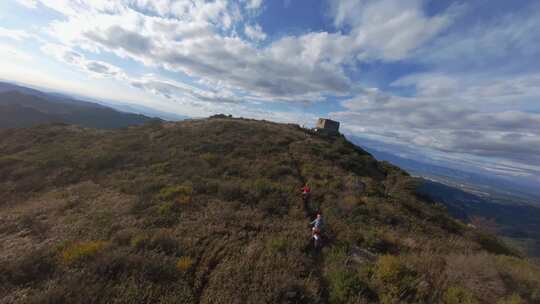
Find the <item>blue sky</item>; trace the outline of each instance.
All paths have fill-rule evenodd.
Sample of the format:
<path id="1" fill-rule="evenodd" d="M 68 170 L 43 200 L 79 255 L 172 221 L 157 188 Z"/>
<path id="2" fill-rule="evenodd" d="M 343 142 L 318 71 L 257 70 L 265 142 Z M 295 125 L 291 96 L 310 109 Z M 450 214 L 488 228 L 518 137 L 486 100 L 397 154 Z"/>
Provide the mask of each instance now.
<path id="1" fill-rule="evenodd" d="M 471 1 L 430 0 L 271 0 L 177 0 L 7 0 L 0 3 L 0 78 L 90 97 L 138 104 L 193 117 L 200 117 L 218 113 L 311 125 L 319 115 L 341 120 L 344 132 L 403 147 L 403 151 L 416 151 L 410 157 L 458 163 L 506 177 L 540 181 L 540 20 L 540 4 L 536 1 L 480 0 Z"/>

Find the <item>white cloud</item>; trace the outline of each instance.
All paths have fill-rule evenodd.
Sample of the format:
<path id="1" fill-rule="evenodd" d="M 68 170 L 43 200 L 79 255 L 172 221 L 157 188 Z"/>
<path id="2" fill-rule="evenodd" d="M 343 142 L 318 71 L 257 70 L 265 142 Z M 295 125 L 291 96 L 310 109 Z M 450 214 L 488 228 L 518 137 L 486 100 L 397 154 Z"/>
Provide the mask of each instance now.
<path id="1" fill-rule="evenodd" d="M 28 8 L 35 9 L 37 7 L 38 1 L 39 0 L 17 0 L 15 1 L 22 5 Z"/>
<path id="2" fill-rule="evenodd" d="M 540 21 L 538 17 L 540 13 L 540 5 L 533 3 L 520 12 L 511 12 L 483 22 L 476 22 L 469 26 L 458 28 L 433 40 L 431 46 L 418 50 L 414 55 L 414 61 L 431 64 L 440 70 L 460 71 L 481 70 L 488 71 L 500 70 L 505 73 L 509 73 L 530 68 L 538 69 L 537 59 L 540 54 L 540 46 L 538 42 L 540 38 Z"/>
<path id="3" fill-rule="evenodd" d="M 21 30 L 9 29 L 1 27 L 0 28 L 0 37 L 8 38 L 13 40 L 20 41 L 31 37 L 31 35 L 26 32 L 27 31 Z"/>
<path id="4" fill-rule="evenodd" d="M 411 75 L 394 82 L 393 86 L 413 86 L 417 92 L 416 96 L 406 97 L 398 96 L 375 89 L 366 89 L 355 97 L 341 102 L 345 110 L 331 113 L 332 117 L 342 121 L 344 128 L 351 132 L 373 135 L 391 142 L 398 142 L 405 146 L 415 146 L 434 150 L 463 159 L 479 156 L 482 160 L 471 160 L 474 164 L 488 168 L 494 168 L 494 163 L 505 161 L 522 174 L 538 176 L 540 172 L 540 136 L 540 114 L 529 112 L 516 106 L 517 101 L 523 99 L 536 100 L 540 99 L 539 74 L 533 74 L 488 80 L 476 75 L 454 75 L 437 73 Z"/>
<path id="5" fill-rule="evenodd" d="M 111 77 L 122 80 L 127 79 L 127 75 L 119 68 L 104 61 L 89 60 L 83 55 L 65 46 L 54 44 L 47 44 L 41 47 L 42 52 L 55 58 L 60 61 L 73 66 L 95 77 Z"/>
<path id="6" fill-rule="evenodd" d="M 247 5 L 245 6 L 249 9 L 257 9 L 261 7 L 263 0 L 247 0 Z"/>
<path id="7" fill-rule="evenodd" d="M 454 12 L 448 12 L 444 14 L 431 17 L 426 16 L 422 8 L 422 1 L 418 0 L 405 1 L 397 0 L 344 0 L 332 2 L 332 10 L 335 26 L 340 27 L 345 25 L 351 28 L 349 35 L 353 38 L 352 44 L 360 60 L 380 59 L 385 60 L 400 60 L 405 58 L 415 49 L 434 37 L 448 26 L 452 21 Z"/>
<path id="8" fill-rule="evenodd" d="M 246 35 L 246 36 L 255 41 L 264 41 L 267 37 L 267 36 L 263 31 L 260 25 L 256 24 L 254 25 L 245 25 L 244 31 Z"/>
<path id="9" fill-rule="evenodd" d="M 353 22 L 351 16 L 339 17 L 353 28 L 349 34 L 320 32 L 294 36 L 286 36 L 260 49 L 253 46 L 236 35 L 235 28 L 243 25 L 246 36 L 255 41 L 266 40 L 266 35 L 258 24 L 251 22 L 241 15 L 237 4 L 221 0 L 211 2 L 201 1 L 149 1 L 141 0 L 128 4 L 122 1 L 62 1 L 40 0 L 46 5 L 66 15 L 68 19 L 52 23 L 48 31 L 66 45 L 94 52 L 111 52 L 123 58 L 131 58 L 149 67 L 160 67 L 173 72 L 180 72 L 196 79 L 216 83 L 253 100 L 305 102 L 323 100 L 326 95 L 348 95 L 354 87 L 345 72 L 345 67 L 359 60 L 383 59 L 394 60 L 403 58 L 410 51 L 441 30 L 448 21 L 445 16 L 425 17 L 419 5 L 404 6 L 400 12 L 393 9 L 390 1 L 383 6 L 373 1 L 364 6 L 371 13 L 364 16 L 362 22 Z M 262 1 L 242 2 L 245 9 L 260 8 Z M 379 22 L 375 28 L 372 15 L 377 16 Z"/>
<path id="10" fill-rule="evenodd" d="M 2 59 L 2 61 L 13 62 L 13 61 L 18 62 L 29 62 L 33 61 L 33 60 L 32 56 L 26 53 L 11 45 L 7 44 L 0 44 L 0 56 Z"/>

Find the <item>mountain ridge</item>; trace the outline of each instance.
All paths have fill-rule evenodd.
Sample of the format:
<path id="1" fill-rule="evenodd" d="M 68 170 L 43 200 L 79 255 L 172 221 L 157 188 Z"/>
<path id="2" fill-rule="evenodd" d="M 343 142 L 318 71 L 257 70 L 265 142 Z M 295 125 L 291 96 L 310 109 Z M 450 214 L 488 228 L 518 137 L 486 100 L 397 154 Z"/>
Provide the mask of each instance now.
<path id="1" fill-rule="evenodd" d="M 96 103 L 76 100 L 69 97 L 46 93 L 36 90 L 6 83 L 0 83 L 0 128 L 19 127 L 27 127 L 39 124 L 58 122 L 77 124 L 87 127 L 104 128 L 122 128 L 132 125 L 145 123 L 153 119 L 143 115 L 121 112 L 109 107 Z"/>

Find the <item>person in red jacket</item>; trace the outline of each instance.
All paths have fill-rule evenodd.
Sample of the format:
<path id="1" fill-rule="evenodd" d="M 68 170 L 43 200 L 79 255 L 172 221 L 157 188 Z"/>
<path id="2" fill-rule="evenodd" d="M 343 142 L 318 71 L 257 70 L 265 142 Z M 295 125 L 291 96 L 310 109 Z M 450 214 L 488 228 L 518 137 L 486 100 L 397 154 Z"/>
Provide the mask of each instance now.
<path id="1" fill-rule="evenodd" d="M 302 190 L 302 196 L 304 200 L 307 200 L 309 198 L 311 191 L 310 187 L 306 184 L 302 187 L 301 192 Z"/>

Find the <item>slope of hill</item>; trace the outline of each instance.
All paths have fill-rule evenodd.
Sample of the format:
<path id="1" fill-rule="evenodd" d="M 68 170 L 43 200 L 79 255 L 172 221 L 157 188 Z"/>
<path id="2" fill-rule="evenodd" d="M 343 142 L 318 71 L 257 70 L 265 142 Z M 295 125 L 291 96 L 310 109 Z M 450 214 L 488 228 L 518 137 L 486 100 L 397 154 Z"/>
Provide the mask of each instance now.
<path id="1" fill-rule="evenodd" d="M 125 113 L 97 104 L 69 99 L 62 97 L 50 95 L 37 91 L 29 89 L 25 91 L 18 90 L 8 91 L 5 86 L 0 86 L 0 128 L 23 127 L 27 127 L 39 124 L 55 122 L 59 122 L 77 124 L 85 127 L 106 128 L 120 128 L 132 125 L 142 124 L 152 119 L 142 115 Z"/>
<path id="2" fill-rule="evenodd" d="M 415 195 L 416 181 L 399 168 L 380 162 L 342 137 L 327 138 L 312 134 L 298 126 L 239 119 L 214 118 L 174 123 L 157 122 L 119 130 L 97 130 L 59 124 L 36 128 L 0 130 L 0 274 L 0 303 L 538 303 L 540 299 L 540 269 L 493 236 L 467 226 L 449 217 L 442 207 Z M 322 210 L 325 220 L 325 246 L 319 251 L 310 248 L 308 224 L 316 210 Z M 305 181 L 313 188 L 312 200 L 304 205 L 298 191 Z"/>
<path id="3" fill-rule="evenodd" d="M 514 203 L 508 204 L 504 204 L 498 203 L 499 199 L 492 199 L 488 197 L 479 196 L 472 193 L 466 192 L 460 189 L 429 180 L 423 180 L 422 184 L 419 188 L 418 191 L 445 205 L 453 216 L 468 222 L 479 220 L 489 220 L 492 227 L 500 235 L 511 239 L 517 243 L 526 250 L 529 255 L 540 257 L 540 208 L 534 206 Z"/>

